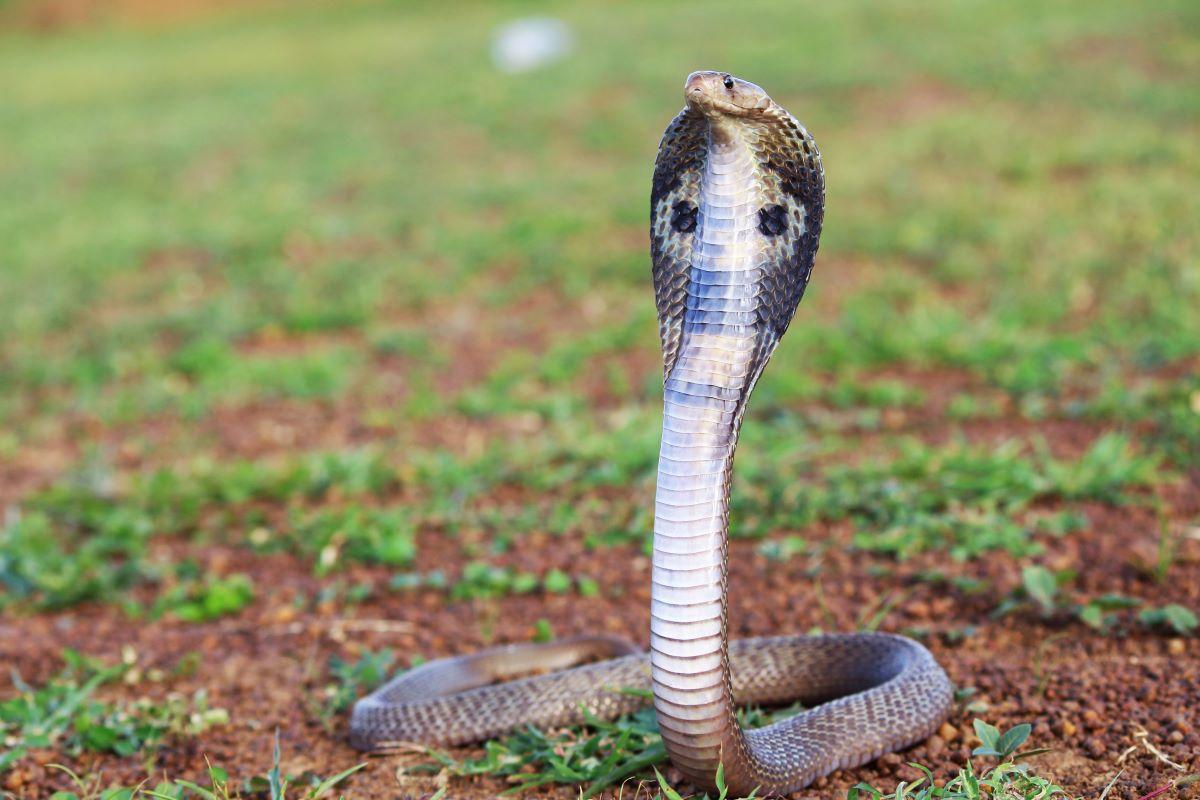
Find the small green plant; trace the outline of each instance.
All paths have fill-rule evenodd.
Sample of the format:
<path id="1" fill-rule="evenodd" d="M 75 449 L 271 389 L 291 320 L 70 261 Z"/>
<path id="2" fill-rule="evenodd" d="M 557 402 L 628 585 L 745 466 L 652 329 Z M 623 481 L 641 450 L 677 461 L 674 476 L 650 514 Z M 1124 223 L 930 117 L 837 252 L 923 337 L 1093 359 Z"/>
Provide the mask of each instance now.
<path id="1" fill-rule="evenodd" d="M 494 566 L 480 561 L 473 561 L 465 565 L 460 579 L 451 587 L 450 594 L 451 599 L 469 599 L 492 598 L 515 594 L 527 594 L 537 590 L 541 582 L 538 576 L 510 568 Z"/>
<path id="2" fill-rule="evenodd" d="M 1175 562 L 1181 542 L 1181 538 L 1173 529 L 1170 517 L 1164 505 L 1160 503 L 1157 509 L 1159 533 L 1157 545 L 1156 559 L 1153 568 L 1153 574 L 1156 581 L 1161 584 L 1166 582 L 1169 573 Z"/>
<path id="3" fill-rule="evenodd" d="M 441 766 L 460 776 L 489 775 L 504 777 L 515 786 L 508 792 L 516 792 L 548 784 L 560 784 L 581 787 L 583 797 L 592 797 L 667 760 L 653 707 L 649 703 L 651 692 L 643 690 L 615 689 L 620 692 L 645 698 L 647 706 L 612 721 L 599 720 L 584 711 L 585 724 L 573 726 L 563 731 L 545 732 L 531 726 L 502 739 L 487 742 L 483 757 L 458 761 L 443 753 L 429 751 Z M 794 705 L 768 713 L 753 707 L 739 711 L 739 720 L 744 728 L 757 728 L 796 713 L 801 709 Z"/>
<path id="4" fill-rule="evenodd" d="M 253 602 L 254 589 L 250 578 L 243 574 L 233 574 L 225 577 L 213 576 L 201 579 L 189 579 L 170 588 L 157 599 L 150 611 L 151 617 L 156 618 L 165 614 L 187 622 L 202 622 L 237 613 Z"/>
<path id="5" fill-rule="evenodd" d="M 143 790 L 141 786 L 135 787 L 103 787 L 103 777 L 99 773 L 83 777 L 63 765 L 51 763 L 46 765 L 48 770 L 53 770 L 61 772 L 68 776 L 76 791 L 58 791 L 51 795 L 51 800 L 129 800 L 142 795 Z"/>
<path id="6" fill-rule="evenodd" d="M 1108 433 L 1099 438 L 1078 460 L 1057 461 L 1045 455 L 1046 473 L 1058 495 L 1067 499 L 1094 499 L 1109 502 L 1122 500 L 1123 489 L 1132 486 L 1151 485 L 1162 480 L 1159 468 L 1161 458 L 1155 454 L 1144 455 L 1136 452 L 1128 436 L 1118 433 Z"/>
<path id="7" fill-rule="evenodd" d="M 1147 608 L 1139 612 L 1138 617 L 1142 623 L 1152 627 L 1166 627 L 1182 635 L 1189 635 L 1196 631 L 1200 624 L 1196 614 L 1188 608 L 1178 604 L 1171 604 L 1158 608 Z"/>
<path id="8" fill-rule="evenodd" d="M 909 443 L 899 458 L 890 464 L 830 470 L 822 487 L 812 488 L 792 502 L 812 516 L 833 520 L 849 518 L 856 522 L 855 545 L 861 549 L 890 553 L 901 559 L 931 550 L 945 550 L 958 560 L 974 559 L 990 551 L 1003 550 L 1017 557 L 1033 555 L 1042 549 L 1025 519 L 1029 506 L 1038 499 L 1099 499 L 1114 503 L 1124 502 L 1123 489 L 1151 485 L 1161 479 L 1155 457 L 1136 455 L 1126 438 L 1110 434 L 1097 440 L 1079 461 L 1056 461 L 1044 449 L 1034 458 L 1024 457 L 1017 441 L 987 450 L 960 446 L 939 449 Z M 1053 535 L 1062 535 L 1081 526 L 1076 514 L 1040 523 L 1042 528 Z M 770 520 L 770 527 L 789 525 L 788 518 Z"/>
<path id="9" fill-rule="evenodd" d="M 1116 612 L 1137 607 L 1142 601 L 1122 595 L 1111 593 L 1090 599 L 1076 609 L 1080 620 L 1090 627 L 1101 632 L 1107 632 L 1119 622 L 1119 616 Z"/>
<path id="10" fill-rule="evenodd" d="M 146 557 L 147 541 L 154 527 L 152 518 L 141 510 L 128 508 L 84 489 L 66 488 L 45 493 L 30 510 L 16 515 L 8 514 L 0 525 L 0 607 L 25 603 L 35 608 L 58 609 L 91 600 L 106 600 L 117 596 L 131 586 L 154 579 L 158 572 Z"/>
<path id="11" fill-rule="evenodd" d="M 546 618 L 539 618 L 535 624 L 535 629 L 533 639 L 536 642 L 549 642 L 554 640 L 555 636 L 551 623 Z"/>
<path id="12" fill-rule="evenodd" d="M 1058 580 L 1053 573 L 1040 565 L 1030 565 L 1022 569 L 1022 585 L 1027 595 L 1038 604 L 1043 615 L 1047 616 L 1055 612 L 1059 585 Z"/>
<path id="13" fill-rule="evenodd" d="M 379 509 L 350 506 L 343 508 L 322 510 L 305 514 L 296 514 L 290 533 L 279 543 L 316 556 L 315 573 L 323 576 L 338 568 L 343 559 L 394 566 L 410 565 L 416 557 L 415 526 L 405 509 Z"/>
<path id="14" fill-rule="evenodd" d="M 579 726 L 564 732 L 551 734 L 532 728 L 519 731 L 502 740 L 488 741 L 483 757 L 458 761 L 435 751 L 430 751 L 441 765 L 460 776 L 485 774 L 504 777 L 514 784 L 513 792 L 550 784 L 585 785 L 584 796 L 588 797 L 666 759 L 666 752 L 659 734 L 653 708 L 648 706 L 612 722 L 590 718 L 586 726 Z"/>
<path id="15" fill-rule="evenodd" d="M 564 572 L 558 569 L 551 569 L 544 577 L 541 584 L 546 591 L 553 594 L 563 594 L 571 590 L 573 583 L 571 577 Z"/>
<path id="16" fill-rule="evenodd" d="M 366 651 L 355 661 L 346 661 L 335 656 L 329 660 L 329 670 L 332 681 L 323 688 L 324 699 L 317 714 L 323 723 L 330 724 L 337 715 L 349 708 L 359 696 L 378 687 L 387 680 L 396 659 L 395 653 L 388 648 L 375 652 Z"/>
<path id="17" fill-rule="evenodd" d="M 87 750 L 127 756 L 156 746 L 169 736 L 193 736 L 210 727 L 228 723 L 228 714 L 222 709 L 209 707 L 205 693 L 200 690 L 189 699 L 174 695 L 163 701 L 138 700 L 132 703 L 116 704 L 95 700 L 93 695 L 100 686 L 116 680 L 126 673 L 126 665 L 102 667 L 69 651 L 64 654 L 68 667 L 38 689 L 28 685 L 16 674 L 13 679 L 19 694 L 0 704 L 0 737 L 10 743 L 0 759 L 0 771 L 8 769 L 32 749 L 50 747 L 73 754 Z"/>
<path id="18" fill-rule="evenodd" d="M 277 731 L 271 769 L 264 775 L 258 775 L 242 780 L 240 784 L 231 778 L 228 769 L 209 763 L 206 770 L 207 786 L 181 779 L 165 780 L 152 787 L 144 782 L 135 786 L 104 786 L 103 776 L 99 773 L 83 776 L 64 766 L 57 764 L 48 764 L 47 768 L 66 773 L 75 791 L 60 791 L 51 795 L 51 800 L 138 800 L 146 798 L 159 800 L 287 800 L 289 787 L 306 788 L 301 800 L 319 800 L 330 797 L 334 789 L 367 764 L 360 764 L 327 779 L 307 771 L 300 776 L 282 777 L 279 735 Z M 444 789 L 432 795 L 431 800 L 444 797 Z"/>
<path id="19" fill-rule="evenodd" d="M 506 596 L 527 594 L 540 590 L 550 594 L 565 594 L 575 589 L 581 596 L 590 597 L 600 594 L 600 586 L 595 580 L 587 576 L 573 577 L 558 569 L 551 569 L 542 576 L 510 567 L 495 566 L 482 561 L 473 561 L 465 564 L 461 577 L 450 589 L 450 597 L 455 600 L 496 598 Z"/>
<path id="20" fill-rule="evenodd" d="M 271 800 L 287 800 L 289 788 L 307 788 L 301 796 L 302 800 L 318 800 L 329 795 L 332 790 L 352 775 L 365 767 L 364 762 L 325 779 L 309 772 L 297 777 L 283 777 L 281 769 L 281 748 L 278 728 L 275 735 L 272 757 L 272 766 L 266 774 L 246 779 L 239 790 L 226 769 L 208 765 L 208 786 L 202 786 L 191 781 L 177 779 L 169 783 L 162 783 L 152 790 L 139 788 L 136 792 L 157 800 L 246 800 L 251 797 L 265 797 Z"/>
<path id="21" fill-rule="evenodd" d="M 218 465 L 201 460 L 184 470 L 163 470 L 131 479 L 117 492 L 102 470 L 87 461 L 63 482 L 26 499 L 19 512 L 6 514 L 0 529 L 0 607 L 21 606 L 54 610 L 87 601 L 127 603 L 127 590 L 138 585 L 157 582 L 185 568 L 150 556 L 152 536 L 176 533 L 204 534 L 201 511 L 221 506 L 223 520 L 233 508 L 257 501 L 291 503 L 320 499 L 332 493 L 350 497 L 381 494 L 399 483 L 396 471 L 371 451 L 311 454 L 280 464 L 238 461 Z M 298 514 L 296 523 L 280 535 L 256 522 L 248 527 L 247 543 L 258 550 L 291 549 L 312 555 L 323 573 L 335 568 L 342 558 L 392 565 L 407 564 L 414 556 L 413 527 L 404 513 L 353 508 L 345 511 Z M 159 608 L 187 605 L 189 594 L 242 592 L 234 585 L 205 587 L 192 581 L 187 587 L 173 586 L 160 601 Z M 202 605 L 182 613 L 206 614 Z"/>
<path id="22" fill-rule="evenodd" d="M 978 800 L 985 797 L 1008 797 L 1029 800 L 1045 800 L 1059 795 L 1070 797 L 1066 791 L 1051 780 L 1032 773 L 1025 765 L 1005 761 L 978 774 L 970 762 L 942 786 L 936 784 L 932 770 L 922 765 L 913 763 L 909 765 L 925 774 L 913 782 L 902 781 L 893 791 L 886 793 L 868 784 L 858 783 L 847 792 L 847 800 L 967 800 Z"/>
<path id="23" fill-rule="evenodd" d="M 403 572 L 393 575 L 388 582 L 388 588 L 397 591 L 410 591 L 423 588 L 444 590 L 447 586 L 445 574 L 442 570 L 432 570 L 427 572 Z"/>
<path id="24" fill-rule="evenodd" d="M 1053 573 L 1039 565 L 1029 565 L 1022 569 L 1022 585 L 1020 591 L 1004 599 L 993 612 L 993 616 L 1002 616 L 1034 603 L 1043 617 L 1071 614 L 1096 631 L 1107 633 L 1130 618 L 1120 612 L 1142 607 L 1145 603 L 1141 599 L 1113 593 L 1087 598 L 1073 598 L 1064 588 L 1075 577 L 1069 572 Z M 1200 622 L 1194 612 L 1179 604 L 1141 608 L 1135 619 L 1146 627 L 1169 629 L 1181 635 L 1190 635 L 1200 626 Z"/>
<path id="25" fill-rule="evenodd" d="M 807 546 L 807 542 L 803 537 L 796 535 L 791 535 L 778 539 L 773 539 L 761 542 L 756 550 L 770 561 L 779 562 L 788 561 L 793 557 L 804 552 Z"/>
<path id="26" fill-rule="evenodd" d="M 1002 733 L 995 727 L 977 718 L 973 723 L 977 737 L 981 740 L 981 745 L 972 751 L 972 755 L 981 756 L 991 756 L 1003 759 L 1009 759 L 1028 738 L 1032 730 L 1032 726 L 1028 723 L 1022 723 L 1015 726 Z"/>
<path id="27" fill-rule="evenodd" d="M 937 785 L 933 772 L 926 766 L 910 762 L 910 766 L 922 773 L 922 777 L 912 782 L 905 781 L 898 784 L 893 792 L 886 793 L 868 784 L 860 783 L 849 789 L 846 800 L 977 800 L 984 797 L 1006 797 L 1042 800 L 1059 795 L 1068 796 L 1065 790 L 1048 779 L 1033 774 L 1026 765 L 1015 763 L 1023 758 L 1047 751 L 1037 749 L 1018 754 L 1018 749 L 1028 738 L 1032 729 L 1029 723 L 1018 724 L 1004 732 L 977 718 L 973 724 L 981 744 L 972 751 L 973 756 L 998 758 L 1000 763 L 978 774 L 970 761 L 942 786 Z"/>
<path id="28" fill-rule="evenodd" d="M 684 800 L 677 790 L 671 787 L 656 767 L 654 772 L 657 783 L 662 793 L 661 797 L 667 800 Z M 714 780 L 718 793 L 716 800 L 727 800 L 729 791 L 725 782 L 723 764 L 719 764 Z M 756 789 L 751 794 L 736 800 L 755 800 L 758 793 Z"/>

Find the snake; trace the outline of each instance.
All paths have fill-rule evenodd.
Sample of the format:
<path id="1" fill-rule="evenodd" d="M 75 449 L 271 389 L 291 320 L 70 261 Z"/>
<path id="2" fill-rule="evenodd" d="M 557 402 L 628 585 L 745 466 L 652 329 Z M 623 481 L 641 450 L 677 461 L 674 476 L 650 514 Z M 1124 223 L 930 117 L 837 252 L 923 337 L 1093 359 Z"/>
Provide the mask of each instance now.
<path id="1" fill-rule="evenodd" d="M 928 738 L 948 716 L 952 702 L 952 684 L 930 652 L 914 639 L 878 632 L 729 639 L 727 618 L 729 513 L 734 452 L 750 394 L 794 316 L 812 272 L 824 219 L 825 175 L 820 153 L 809 131 L 760 87 L 726 72 L 697 71 L 685 79 L 684 107 L 665 129 L 657 154 L 650 193 L 650 254 L 663 357 L 663 419 L 655 498 L 648 654 L 625 640 L 596 634 L 542 643 L 491 647 L 470 655 L 437 659 L 402 673 L 354 704 L 349 739 L 359 749 L 376 750 L 402 743 L 451 747 L 488 740 L 528 725 L 549 729 L 628 714 L 652 702 L 666 754 L 682 776 L 700 791 L 717 789 L 719 775 L 732 795 L 776 796 L 796 791 L 836 769 L 855 767 Z M 761 728 L 743 729 L 736 714 L 740 706 L 793 704 L 806 709 Z"/>

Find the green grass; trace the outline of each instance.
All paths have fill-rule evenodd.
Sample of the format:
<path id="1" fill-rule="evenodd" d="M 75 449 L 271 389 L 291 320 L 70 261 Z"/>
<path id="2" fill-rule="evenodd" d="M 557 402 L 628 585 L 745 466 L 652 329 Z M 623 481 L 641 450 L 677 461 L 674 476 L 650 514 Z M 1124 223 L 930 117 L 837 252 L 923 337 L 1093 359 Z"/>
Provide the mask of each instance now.
<path id="1" fill-rule="evenodd" d="M 1114 593 L 1091 597 L 1081 596 L 1069 589 L 1076 576 L 1074 571 L 1066 570 L 1055 573 L 1040 565 L 1033 564 L 1023 567 L 1021 589 L 1000 602 L 992 615 L 999 617 L 1029 606 L 1035 607 L 1043 619 L 1074 617 L 1094 630 L 1103 634 L 1128 631 L 1134 621 L 1150 629 L 1158 629 L 1182 636 L 1192 635 L 1200 625 L 1195 613 L 1181 605 L 1172 603 L 1159 607 L 1148 605 L 1141 599 Z"/>
<path id="2" fill-rule="evenodd" d="M 377 652 L 364 652 L 356 661 L 348 661 L 335 657 L 329 661 L 330 682 L 323 688 L 323 696 L 313 704 L 315 715 L 331 733 L 337 716 L 346 712 L 360 696 L 383 684 L 389 677 L 397 655 L 388 648 Z M 411 659 L 413 664 L 419 663 L 419 659 Z"/>
<path id="3" fill-rule="evenodd" d="M 154 785 L 144 782 L 135 786 L 106 785 L 101 773 L 82 776 L 60 765 L 50 766 L 67 774 L 75 791 L 60 791 L 52 795 L 53 800 L 228 800 L 249 800 L 253 798 L 266 798 L 270 800 L 285 800 L 289 795 L 295 797 L 301 791 L 303 800 L 313 800 L 330 797 L 333 790 L 366 765 L 361 763 L 326 779 L 309 771 L 297 776 L 284 776 L 281 769 L 281 748 L 277 730 L 272 755 L 272 767 L 265 774 L 248 777 L 239 782 L 231 778 L 228 769 L 208 764 L 204 784 L 178 778 L 161 781 Z"/>
<path id="4" fill-rule="evenodd" d="M 552 784 L 579 786 L 583 797 L 595 797 L 602 791 L 620 787 L 636 775 L 668 760 L 651 707 L 611 722 L 596 720 L 551 736 L 531 728 L 489 743 L 481 757 L 459 761 L 432 750 L 438 766 L 460 776 L 497 775 L 506 777 L 512 785 L 507 794 Z M 1025 722 L 1004 732 L 977 718 L 973 725 L 981 743 L 971 754 L 976 757 L 997 759 L 997 763 L 977 774 L 970 761 L 958 774 L 939 786 L 929 768 L 916 764 L 910 765 L 925 775 L 913 782 L 902 782 L 893 793 L 885 793 L 862 782 L 849 790 L 847 800 L 921 798 L 928 800 L 936 798 L 975 800 L 986 795 L 1023 797 L 1029 800 L 1069 794 L 1019 761 L 1046 750 L 1017 751 L 1030 735 L 1031 726 Z M 752 708 L 742 715 L 742 725 L 757 728 L 797 712 L 791 707 L 771 715 Z M 683 800 L 655 769 L 663 799 Z M 718 799 L 729 797 L 718 771 Z M 425 771 L 424 766 L 409 771 Z"/>
<path id="5" fill-rule="evenodd" d="M 177 619 L 188 622 L 201 622 L 237 613 L 250 604 L 254 596 L 253 582 L 246 575 L 236 574 L 223 577 L 198 575 L 195 566 L 184 563 L 177 570 L 179 581 L 162 592 L 149 612 L 152 618 L 168 614 Z"/>
<path id="6" fill-rule="evenodd" d="M 255 340 L 356 332 L 419 363 L 448 353 L 419 345 L 429 335 L 418 322 L 390 341 L 388 319 L 469 292 L 502 307 L 541 285 L 576 303 L 586 296 L 627 310 L 611 328 L 556 344 L 533 365 L 535 380 L 568 385 L 586 362 L 609 350 L 653 346 L 643 242 L 646 175 L 655 136 L 678 103 L 678 81 L 696 62 L 714 59 L 763 83 L 818 133 L 830 172 L 828 225 L 812 296 L 763 385 L 762 395 L 786 401 L 798 370 L 852 379 L 834 394 L 837 401 L 880 400 L 852 382 L 862 371 L 895 364 L 962 368 L 1018 397 L 1057 395 L 1112 371 L 1152 368 L 1198 354 L 1200 283 L 1188 263 L 1196 248 L 1196 199 L 1176 177 L 1195 168 L 1200 154 L 1186 122 L 1197 101 L 1185 81 L 1190 5 L 1170 2 L 1146 13 L 1112 2 L 1090 10 L 1034 4 L 943 4 L 914 26 L 902 4 L 792 10 L 762 2 L 732 27 L 718 5 L 693 7 L 694 37 L 661 36 L 677 12 L 668 6 L 624 14 L 581 6 L 562 10 L 584 41 L 609 41 L 603 50 L 586 49 L 567 66 L 497 82 L 484 58 L 486 30 L 509 12 L 478 5 L 452 26 L 432 7 L 393 8 L 360 2 L 345 10 L 314 5 L 285 18 L 248 14 L 147 38 L 125 31 L 73 34 L 49 44 L 10 35 L 0 67 L 15 90 L 3 113 L 0 321 L 7 414 L 54 414 L 81 402 L 106 419 L 203 412 L 213 403 L 280 396 L 318 398 L 369 385 L 371 365 L 356 348 L 325 347 L 301 355 L 244 353 Z M 505 413 L 504 386 L 465 398 L 469 413 Z M 824 297 L 839 272 L 862 285 L 836 308 Z M 727 47 L 704 56 L 693 43 L 718 30 Z M 442 72 L 436 81 L 407 80 L 433 57 Z M 1109 42 L 1128 57 L 1104 59 L 1089 53 L 1095 41 Z M 883 396 L 911 398 L 919 387 L 894 382 Z M 492 271 L 499 262 L 517 275 L 499 286 Z"/>
<path id="7" fill-rule="evenodd" d="M 31 687 L 14 674 L 17 695 L 0 703 L 0 734 L 5 742 L 5 751 L 0 757 L 0 775 L 35 748 L 53 748 L 60 753 L 76 755 L 84 751 L 112 753 L 121 756 L 150 755 L 170 738 L 196 736 L 212 726 L 226 724 L 229 718 L 225 709 L 209 707 L 205 693 L 201 689 L 191 699 L 172 695 L 161 702 L 143 699 L 128 703 L 111 703 L 96 699 L 94 695 L 98 689 L 121 678 L 129 669 L 124 663 L 106 668 L 67 650 L 65 670 L 40 687 Z"/>
<path id="8" fill-rule="evenodd" d="M 149 545 L 154 538 L 170 535 L 201 545 L 225 541 L 255 552 L 289 552 L 307 559 L 317 577 L 332 574 L 347 562 L 385 565 L 407 573 L 418 562 L 417 531 L 439 529 L 458 539 L 461 552 L 472 559 L 448 593 L 452 599 L 575 590 L 588 597 L 600 591 L 591 577 L 553 572 L 540 576 L 488 564 L 485 558 L 505 552 L 532 530 L 582 538 L 590 547 L 649 546 L 650 522 L 646 508 L 657 444 L 640 420 L 619 429 L 581 435 L 573 424 L 548 430 L 541 440 L 459 461 L 441 452 L 409 453 L 410 462 L 396 466 L 369 452 L 309 456 L 272 464 L 238 462 L 136 476 L 121 490 L 76 478 L 28 499 L 29 512 L 0 527 L 0 580 L 8 589 L 9 602 L 54 609 L 92 600 L 120 599 L 128 589 L 147 583 L 161 586 L 151 613 L 195 620 L 237 612 L 254 594 L 246 578 L 197 574 L 197 567 L 162 560 Z M 931 446 L 901 439 L 891 460 L 813 470 L 774 424 L 751 433 L 734 487 L 734 537 L 763 538 L 773 531 L 802 529 L 816 521 L 854 523 L 854 547 L 903 559 L 932 550 L 965 561 L 999 549 L 1019 558 L 1041 552 L 1040 537 L 1062 535 L 1087 524 L 1080 515 L 1033 516 L 1034 503 L 1098 501 L 1114 505 L 1144 502 L 1141 492 L 1164 479 L 1157 455 L 1143 455 L 1121 434 L 1100 436 L 1077 460 L 1053 458 L 1042 445 L 1027 448 L 1014 441 L 1001 447 Z M 495 505 L 490 492 L 504 488 L 562 498 L 550 504 Z M 599 503 L 594 492 L 633 485 L 637 490 Z M 793 469 L 811 473 L 803 482 L 778 464 L 800 457 Z M 432 585 L 419 577 L 401 580 L 400 585 Z M 623 434 L 641 430 L 636 444 Z"/>

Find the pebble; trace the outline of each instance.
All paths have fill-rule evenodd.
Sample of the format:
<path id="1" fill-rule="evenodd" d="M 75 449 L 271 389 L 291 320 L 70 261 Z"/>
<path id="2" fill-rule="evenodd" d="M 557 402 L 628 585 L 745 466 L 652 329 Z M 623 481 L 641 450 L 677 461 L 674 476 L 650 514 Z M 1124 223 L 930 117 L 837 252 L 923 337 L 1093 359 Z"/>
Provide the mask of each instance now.
<path id="1" fill-rule="evenodd" d="M 939 735 L 935 734 L 927 741 L 927 750 L 930 756 L 936 757 L 945 751 L 946 747 L 946 740 Z"/>
<path id="2" fill-rule="evenodd" d="M 1172 744 L 1177 744 L 1182 742 L 1184 738 L 1183 732 L 1179 730 L 1174 730 L 1168 737 L 1168 742 Z"/>
<path id="3" fill-rule="evenodd" d="M 14 769 L 7 777 L 5 781 L 5 787 L 10 790 L 15 791 L 21 788 L 26 783 L 26 776 L 24 771 L 20 769 Z"/>
<path id="4" fill-rule="evenodd" d="M 929 604 L 923 601 L 918 600 L 910 603 L 907 609 L 912 616 L 917 619 L 929 619 L 931 611 Z"/>
<path id="5" fill-rule="evenodd" d="M 1101 727 L 1102 721 L 1099 714 L 1095 710 L 1089 709 L 1083 712 L 1082 718 L 1085 725 L 1089 730 L 1092 730 Z"/>
<path id="6" fill-rule="evenodd" d="M 954 598 L 945 597 L 934 600 L 931 604 L 931 609 L 933 614 L 940 617 L 948 614 L 954 610 Z"/>
<path id="7" fill-rule="evenodd" d="M 1064 720 L 1062 723 L 1063 735 L 1069 737 L 1074 736 L 1077 732 L 1078 728 L 1071 720 Z"/>
<path id="8" fill-rule="evenodd" d="M 1167 648 L 1169 653 L 1172 655 L 1181 655 L 1185 653 L 1186 646 L 1183 640 L 1179 638 L 1174 638 L 1169 640 Z"/>
<path id="9" fill-rule="evenodd" d="M 959 735 L 958 729 L 947 722 L 942 724 L 938 731 L 938 735 L 944 742 L 949 743 L 954 741 Z"/>

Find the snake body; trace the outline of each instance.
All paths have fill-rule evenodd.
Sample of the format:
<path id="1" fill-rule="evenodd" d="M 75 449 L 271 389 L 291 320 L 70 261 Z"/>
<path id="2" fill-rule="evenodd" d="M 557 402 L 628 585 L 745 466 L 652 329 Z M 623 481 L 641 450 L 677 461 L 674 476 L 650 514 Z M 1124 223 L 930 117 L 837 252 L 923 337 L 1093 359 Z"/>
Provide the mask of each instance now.
<path id="1" fill-rule="evenodd" d="M 670 761 L 697 787 L 714 789 L 719 766 L 731 793 L 773 795 L 797 790 L 835 769 L 859 765 L 931 735 L 949 711 L 952 692 L 948 679 L 927 650 L 915 641 L 883 633 L 727 640 L 727 545 L 731 469 L 741 421 L 753 387 L 791 320 L 812 271 L 823 219 L 824 173 L 815 143 L 804 127 L 760 88 L 722 72 L 696 72 L 685 83 L 685 108 L 671 121 L 660 144 L 651 191 L 651 254 L 664 361 L 664 414 L 655 506 L 649 655 L 622 641 L 596 635 L 547 644 L 497 647 L 469 656 L 439 660 L 402 674 L 356 704 L 350 724 L 352 743 L 367 750 L 398 741 L 453 745 L 485 740 L 526 724 L 547 727 L 583 722 L 585 713 L 609 719 L 644 705 L 644 697 L 621 688 L 651 689 L 658 723 Z M 815 707 L 763 728 L 743 731 L 734 714 L 739 705 L 795 702 Z"/>

